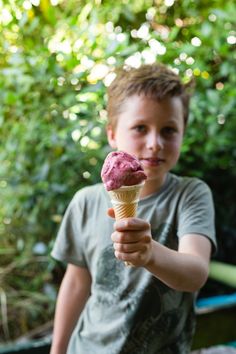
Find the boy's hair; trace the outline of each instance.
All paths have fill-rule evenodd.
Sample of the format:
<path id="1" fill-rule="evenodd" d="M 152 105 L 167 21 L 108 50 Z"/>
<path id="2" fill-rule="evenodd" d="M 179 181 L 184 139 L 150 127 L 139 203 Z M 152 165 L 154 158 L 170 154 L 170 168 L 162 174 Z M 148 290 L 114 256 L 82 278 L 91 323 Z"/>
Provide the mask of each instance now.
<path id="1" fill-rule="evenodd" d="M 116 72 L 117 76 L 113 81 L 108 89 L 108 102 L 107 106 L 108 116 L 108 124 L 115 128 L 116 127 L 117 115 L 121 113 L 124 102 L 129 97 L 133 95 L 143 95 L 159 101 L 169 97 L 179 97 L 182 101 L 184 116 L 184 125 L 186 126 L 188 118 L 189 108 L 189 101 L 191 96 L 189 88 L 192 86 L 191 82 L 187 84 L 182 83 L 179 76 L 162 64 L 153 64 L 149 65 L 143 65 L 138 68 L 119 68 Z"/>

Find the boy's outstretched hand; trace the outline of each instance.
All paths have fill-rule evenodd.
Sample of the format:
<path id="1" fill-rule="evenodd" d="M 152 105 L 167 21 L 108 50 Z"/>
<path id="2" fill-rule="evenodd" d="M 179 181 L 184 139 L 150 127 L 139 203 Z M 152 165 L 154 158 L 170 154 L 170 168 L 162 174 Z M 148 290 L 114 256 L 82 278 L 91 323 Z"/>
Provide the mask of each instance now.
<path id="1" fill-rule="evenodd" d="M 180 238 L 178 250 L 169 249 L 169 248 L 152 239 L 150 224 L 144 220 L 132 217 L 119 220 L 114 223 L 114 231 L 111 236 L 114 246 L 116 258 L 137 267 L 143 267 L 150 272 L 160 280 L 170 287 L 176 290 L 194 292 L 200 289 L 206 281 L 208 274 L 208 268 L 211 249 L 211 243 L 206 237 L 198 234 L 186 234 Z M 108 209 L 108 215 L 114 218 L 114 209 Z"/>
<path id="2" fill-rule="evenodd" d="M 114 231 L 111 236 L 114 245 L 115 255 L 117 259 L 130 263 L 134 266 L 139 267 L 143 267 L 148 263 L 151 258 L 152 254 L 152 240 L 150 224 L 144 220 L 137 218 L 131 217 L 133 218 L 126 218 L 119 220 L 114 223 Z M 115 218 L 114 211 L 111 207 L 107 212 L 110 217 Z"/>

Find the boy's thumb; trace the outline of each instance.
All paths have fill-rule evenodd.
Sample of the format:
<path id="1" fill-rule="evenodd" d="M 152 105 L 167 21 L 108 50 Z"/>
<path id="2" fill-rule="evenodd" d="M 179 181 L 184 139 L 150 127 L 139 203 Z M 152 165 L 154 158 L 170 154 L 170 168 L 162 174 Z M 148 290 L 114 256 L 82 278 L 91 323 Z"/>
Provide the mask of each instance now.
<path id="1" fill-rule="evenodd" d="M 115 218 L 115 213 L 113 208 L 109 208 L 107 211 L 107 215 L 112 218 Z"/>

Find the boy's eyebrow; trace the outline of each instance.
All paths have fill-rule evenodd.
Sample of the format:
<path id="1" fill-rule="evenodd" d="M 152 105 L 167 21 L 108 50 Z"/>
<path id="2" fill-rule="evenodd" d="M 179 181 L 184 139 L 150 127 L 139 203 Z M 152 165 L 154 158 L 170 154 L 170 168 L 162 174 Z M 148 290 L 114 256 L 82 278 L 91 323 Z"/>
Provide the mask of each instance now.
<path id="1" fill-rule="evenodd" d="M 170 118 L 172 119 L 168 119 L 167 118 L 166 123 L 177 123 L 180 121 L 178 119 Z"/>
<path id="2" fill-rule="evenodd" d="M 140 123 L 147 123 L 147 119 L 140 117 L 134 116 L 136 117 L 132 117 L 132 121 L 131 119 L 130 123 L 135 123 L 133 124 Z M 129 122 L 129 119 L 126 120 Z"/>
<path id="3" fill-rule="evenodd" d="M 146 123 L 147 121 L 148 120 L 140 117 L 139 119 L 139 117 L 135 117 L 134 123 L 135 122 L 136 123 L 137 122 Z"/>
<path id="4" fill-rule="evenodd" d="M 132 118 L 132 123 L 135 124 L 139 123 L 139 124 L 143 123 L 141 124 L 145 124 L 147 123 L 147 119 L 141 117 L 137 117 L 137 115 L 133 120 Z M 166 119 L 165 123 L 174 123 L 174 124 L 178 123 L 178 119 L 173 117 L 171 118 Z"/>

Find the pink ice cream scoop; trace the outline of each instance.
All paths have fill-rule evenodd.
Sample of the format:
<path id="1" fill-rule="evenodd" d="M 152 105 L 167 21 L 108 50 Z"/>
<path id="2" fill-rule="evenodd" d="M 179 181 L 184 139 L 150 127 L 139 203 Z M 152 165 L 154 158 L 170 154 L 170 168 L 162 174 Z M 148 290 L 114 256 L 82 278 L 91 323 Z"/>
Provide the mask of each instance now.
<path id="1" fill-rule="evenodd" d="M 122 186 L 130 186 L 134 185 L 139 184 L 147 178 L 147 177 L 138 159 L 135 157 L 125 152 L 119 151 L 115 151 L 117 152 L 112 152 L 108 154 L 104 162 L 101 173 L 102 180 L 106 187 L 107 191 L 109 191 L 120 188 Z"/>

